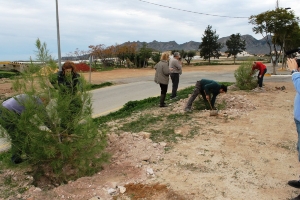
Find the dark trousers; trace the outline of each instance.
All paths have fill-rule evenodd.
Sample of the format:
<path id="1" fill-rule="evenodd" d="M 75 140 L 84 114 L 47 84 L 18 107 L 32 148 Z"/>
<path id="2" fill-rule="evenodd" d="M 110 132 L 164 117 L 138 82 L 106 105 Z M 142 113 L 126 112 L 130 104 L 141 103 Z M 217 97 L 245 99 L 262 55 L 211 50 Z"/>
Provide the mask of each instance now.
<path id="1" fill-rule="evenodd" d="M 261 74 L 258 74 L 258 82 L 257 82 L 260 88 L 261 87 L 262 87 L 263 82 L 263 78 L 265 74 L 267 71 L 267 70 L 266 68 L 263 72 L 263 73 L 260 78 L 259 75 Z"/>
<path id="2" fill-rule="evenodd" d="M 177 73 L 171 73 L 170 75 L 172 82 L 172 91 L 171 98 L 173 98 L 177 96 L 177 91 L 179 83 L 179 74 Z"/>
<path id="3" fill-rule="evenodd" d="M 204 100 L 206 100 L 206 96 L 203 90 L 201 90 L 201 86 L 200 81 L 197 81 L 195 85 L 194 91 L 193 92 L 187 103 L 186 108 L 191 109 L 193 101 L 194 101 L 199 94 L 200 92 Z"/>
<path id="4" fill-rule="evenodd" d="M 167 93 L 168 85 L 169 84 L 160 84 L 161 92 L 161 94 L 166 94 Z"/>

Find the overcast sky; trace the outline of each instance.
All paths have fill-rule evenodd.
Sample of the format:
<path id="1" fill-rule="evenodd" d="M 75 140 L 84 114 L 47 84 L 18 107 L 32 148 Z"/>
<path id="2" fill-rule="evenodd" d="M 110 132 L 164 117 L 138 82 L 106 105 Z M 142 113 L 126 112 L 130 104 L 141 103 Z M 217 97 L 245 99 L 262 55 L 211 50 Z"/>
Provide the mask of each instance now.
<path id="1" fill-rule="evenodd" d="M 215 29 L 220 38 L 228 36 L 232 34 L 239 33 L 242 35 L 249 34 L 257 39 L 261 39 L 262 35 L 255 35 L 249 22 L 248 17 L 252 15 L 256 15 L 266 11 L 275 9 L 276 4 L 276 0 L 253 0 L 249 1 L 241 0 L 167 0 L 163 1 L 159 0 L 67 0 L 58 0 L 61 52 L 61 56 L 66 56 L 67 53 L 74 52 L 76 48 L 83 50 L 89 50 L 88 46 L 101 44 L 110 45 L 121 44 L 128 41 L 133 41 L 150 42 L 154 40 L 162 42 L 174 41 L 180 44 L 191 41 L 200 42 L 204 31 L 209 24 L 214 31 Z M 35 60 L 35 42 L 37 38 L 46 43 L 51 54 L 57 59 L 57 47 L 56 4 L 55 0 L 0 0 L 0 61 L 29 60 L 30 56 Z M 279 0 L 279 6 L 284 8 L 289 7 L 295 12 L 296 16 L 300 16 L 300 4 L 299 0 Z"/>

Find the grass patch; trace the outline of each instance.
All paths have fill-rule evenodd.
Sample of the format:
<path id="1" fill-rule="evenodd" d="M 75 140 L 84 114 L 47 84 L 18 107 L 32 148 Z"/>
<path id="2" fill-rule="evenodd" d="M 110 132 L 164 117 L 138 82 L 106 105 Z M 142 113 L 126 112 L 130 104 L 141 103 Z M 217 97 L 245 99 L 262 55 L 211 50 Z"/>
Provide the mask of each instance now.
<path id="1" fill-rule="evenodd" d="M 152 108 L 158 106 L 160 96 L 157 97 L 152 97 L 137 101 L 130 101 L 125 104 L 121 109 L 115 112 L 113 112 L 107 115 L 99 117 L 94 119 L 96 123 L 100 124 L 99 125 L 107 122 L 113 120 L 124 118 L 129 116 L 134 112 L 142 111 L 143 110 Z M 186 88 L 177 92 L 177 94 L 179 98 L 177 100 L 173 100 L 172 102 L 174 102 L 178 101 L 183 98 L 187 98 L 189 94 L 193 91 L 193 86 Z M 171 94 L 167 94 L 167 99 L 169 99 Z M 171 102 L 172 101 L 170 100 L 165 101 L 167 102 Z"/>
<path id="2" fill-rule="evenodd" d="M 137 132 L 146 131 L 149 127 L 150 126 L 154 124 L 159 120 L 160 120 L 160 117 L 153 117 L 152 115 L 148 114 L 141 117 L 137 120 L 123 125 L 123 127 L 121 129 L 125 131 L 129 131 L 137 133 Z"/>
<path id="3" fill-rule="evenodd" d="M 113 83 L 109 82 L 103 82 L 105 83 L 97 84 L 92 84 L 88 86 L 88 90 L 92 90 L 101 88 L 113 85 Z"/>
<path id="4" fill-rule="evenodd" d="M 10 79 L 14 77 L 19 75 L 21 73 L 17 71 L 10 71 L 0 70 L 0 78 L 10 78 Z"/>
<path id="5" fill-rule="evenodd" d="M 151 133 L 150 139 L 154 141 L 155 142 L 167 141 L 168 142 L 175 142 L 176 144 L 177 140 L 176 137 L 182 137 L 182 135 L 178 134 L 177 135 L 174 131 L 174 128 L 166 126 L 165 127 L 165 128 L 158 130 L 154 130 L 150 131 Z"/>

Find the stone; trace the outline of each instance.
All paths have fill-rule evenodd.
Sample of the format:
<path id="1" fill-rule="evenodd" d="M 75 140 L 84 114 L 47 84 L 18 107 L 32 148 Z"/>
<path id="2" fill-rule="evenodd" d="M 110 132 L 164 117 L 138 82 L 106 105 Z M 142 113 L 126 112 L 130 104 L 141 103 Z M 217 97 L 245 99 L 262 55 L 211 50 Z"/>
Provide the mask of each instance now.
<path id="1" fill-rule="evenodd" d="M 122 194 L 126 192 L 126 188 L 122 186 L 118 186 L 120 193 Z"/>

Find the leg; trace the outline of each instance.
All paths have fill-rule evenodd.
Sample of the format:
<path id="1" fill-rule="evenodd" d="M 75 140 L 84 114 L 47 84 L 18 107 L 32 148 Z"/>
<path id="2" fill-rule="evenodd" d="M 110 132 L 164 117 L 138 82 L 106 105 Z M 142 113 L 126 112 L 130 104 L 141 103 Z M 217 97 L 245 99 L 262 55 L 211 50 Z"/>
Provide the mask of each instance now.
<path id="1" fill-rule="evenodd" d="M 300 121 L 299 121 L 295 119 L 294 119 L 296 126 L 296 128 L 298 136 L 297 148 L 298 154 L 298 160 L 300 163 L 300 150 L 299 152 L 300 148 L 299 150 L 300 146 Z M 288 181 L 288 185 L 289 185 L 296 188 L 300 188 L 300 181 L 298 180 L 290 180 L 292 181 Z"/>
<path id="2" fill-rule="evenodd" d="M 166 93 L 167 93 L 168 85 L 162 84 L 160 84 L 161 91 L 160 102 L 160 107 L 166 107 L 166 105 L 164 101 L 165 101 Z"/>
<path id="3" fill-rule="evenodd" d="M 173 98 L 177 96 L 177 92 L 179 81 L 179 74 L 177 73 L 173 73 L 171 74 L 172 86 L 172 91 L 171 98 Z"/>
<path id="4" fill-rule="evenodd" d="M 200 86 L 201 88 L 200 84 L 200 81 L 197 81 L 195 85 L 195 87 L 193 93 L 189 99 L 185 108 L 185 110 L 191 110 L 192 104 L 193 102 L 200 92 Z"/>

